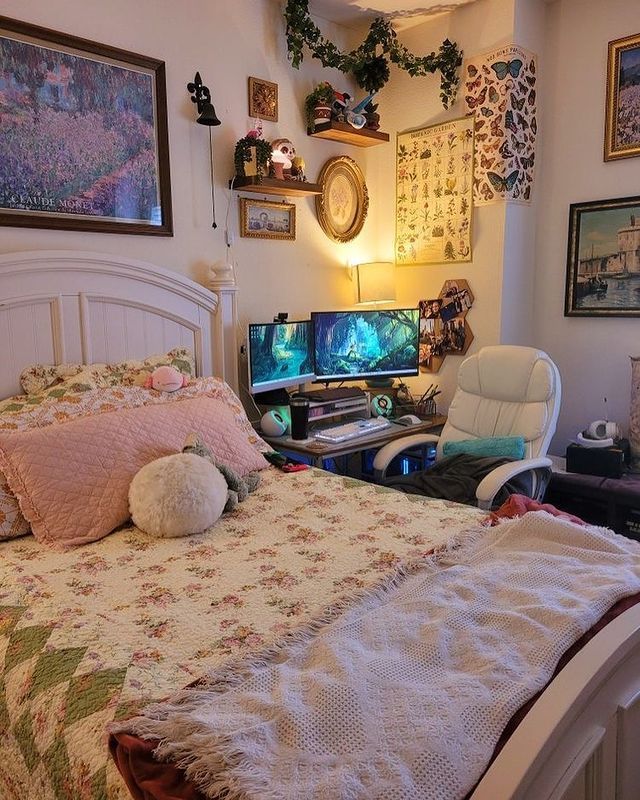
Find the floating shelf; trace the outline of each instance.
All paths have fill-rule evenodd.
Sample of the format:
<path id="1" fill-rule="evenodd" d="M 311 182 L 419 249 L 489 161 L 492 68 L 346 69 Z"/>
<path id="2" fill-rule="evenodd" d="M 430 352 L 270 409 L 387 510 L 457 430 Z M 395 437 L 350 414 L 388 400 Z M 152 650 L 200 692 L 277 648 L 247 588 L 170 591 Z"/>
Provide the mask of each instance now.
<path id="1" fill-rule="evenodd" d="M 237 176 L 234 180 L 229 182 L 229 188 L 240 191 L 261 194 L 270 194 L 284 196 L 319 195 L 323 192 L 318 184 L 289 180 L 282 180 L 274 178 L 254 176 L 248 177 L 241 177 Z"/>
<path id="2" fill-rule="evenodd" d="M 307 133 L 310 137 L 327 139 L 361 147 L 369 147 L 384 143 L 389 141 L 389 135 L 386 133 L 365 128 L 360 129 L 356 129 L 347 123 L 342 123 L 334 121 L 329 122 L 316 125 L 314 130 L 308 128 Z"/>

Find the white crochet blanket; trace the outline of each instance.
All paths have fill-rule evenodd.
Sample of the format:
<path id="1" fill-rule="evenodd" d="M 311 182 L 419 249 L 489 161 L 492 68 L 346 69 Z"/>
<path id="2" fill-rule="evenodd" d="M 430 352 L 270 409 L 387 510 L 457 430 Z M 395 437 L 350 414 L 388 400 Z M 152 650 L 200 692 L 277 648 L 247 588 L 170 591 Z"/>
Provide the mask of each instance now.
<path id="1" fill-rule="evenodd" d="M 603 529 L 583 528 L 538 512 L 470 536 L 462 545 L 406 569 L 378 590 L 355 600 L 335 618 L 318 624 L 256 658 L 212 677 L 205 688 L 186 690 L 167 703 L 147 708 L 144 716 L 117 725 L 119 729 L 162 740 L 155 756 L 181 764 L 207 797 L 223 796 L 228 800 L 446 800 L 464 797 L 482 775 L 503 728 L 518 708 L 548 682 L 561 655 L 619 599 L 640 590 L 640 546 Z"/>

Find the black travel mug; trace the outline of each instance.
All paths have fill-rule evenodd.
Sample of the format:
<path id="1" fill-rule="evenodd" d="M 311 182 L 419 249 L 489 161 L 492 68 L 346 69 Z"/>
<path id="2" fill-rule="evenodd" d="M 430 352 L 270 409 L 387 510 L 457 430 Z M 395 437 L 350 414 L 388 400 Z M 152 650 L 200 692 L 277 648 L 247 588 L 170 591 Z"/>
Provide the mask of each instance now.
<path id="1" fill-rule="evenodd" d="M 291 427 L 291 438 L 297 440 L 302 440 L 308 438 L 309 401 L 307 397 L 294 397 L 290 397 Z"/>

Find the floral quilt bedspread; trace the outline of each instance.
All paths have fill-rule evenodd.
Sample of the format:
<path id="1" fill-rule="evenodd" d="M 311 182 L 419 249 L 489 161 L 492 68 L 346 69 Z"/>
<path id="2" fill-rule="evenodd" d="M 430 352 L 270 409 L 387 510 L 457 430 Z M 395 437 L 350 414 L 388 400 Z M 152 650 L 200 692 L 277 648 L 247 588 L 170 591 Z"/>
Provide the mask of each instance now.
<path id="1" fill-rule="evenodd" d="M 288 475 L 265 469 L 261 486 L 234 513 L 223 517 L 209 532 L 177 540 L 153 540 L 134 528 L 123 529 L 96 543 L 63 553 L 43 549 L 31 536 L 0 544 L 0 797 L 4 800 L 123 800 L 130 796 L 108 755 L 105 727 L 111 720 L 128 716 L 149 702 L 161 699 L 230 659 L 272 642 L 284 633 L 310 620 L 323 608 L 350 591 L 375 584 L 401 560 L 421 555 L 478 522 L 481 513 L 476 509 L 406 495 L 315 470 Z"/>

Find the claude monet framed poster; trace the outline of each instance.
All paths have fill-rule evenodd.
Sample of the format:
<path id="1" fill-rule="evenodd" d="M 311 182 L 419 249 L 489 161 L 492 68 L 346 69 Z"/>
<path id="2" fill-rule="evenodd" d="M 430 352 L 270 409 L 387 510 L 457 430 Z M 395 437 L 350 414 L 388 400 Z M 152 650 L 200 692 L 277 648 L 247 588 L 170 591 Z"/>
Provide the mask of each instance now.
<path id="1" fill-rule="evenodd" d="M 604 161 L 640 155 L 640 34 L 608 42 L 608 62 Z"/>
<path id="2" fill-rule="evenodd" d="M 570 205 L 569 237 L 565 307 L 565 316 L 616 316 L 623 317 L 640 316 L 640 196 L 628 198 L 585 202 Z"/>
<path id="3" fill-rule="evenodd" d="M 0 221 L 2 225 L 102 232 L 172 235 L 172 222 L 164 62 L 0 16 Z"/>

